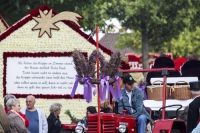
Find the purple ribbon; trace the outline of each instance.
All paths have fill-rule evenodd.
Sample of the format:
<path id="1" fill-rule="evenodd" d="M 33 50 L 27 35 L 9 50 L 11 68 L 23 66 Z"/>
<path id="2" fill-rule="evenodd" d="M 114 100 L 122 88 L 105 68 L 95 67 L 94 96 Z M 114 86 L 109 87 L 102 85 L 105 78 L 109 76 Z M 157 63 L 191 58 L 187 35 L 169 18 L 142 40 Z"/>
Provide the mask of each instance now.
<path id="1" fill-rule="evenodd" d="M 75 77 L 75 82 L 70 96 L 73 98 L 77 89 L 78 84 L 79 80 L 79 78 L 77 74 Z"/>
<path id="2" fill-rule="evenodd" d="M 92 78 L 93 77 L 84 77 L 83 79 L 82 77 L 82 82 L 84 82 L 84 98 L 87 100 L 85 101 L 89 103 L 90 101 L 91 103 L 92 97 L 92 87 L 95 87 L 95 85 L 91 84 L 90 81 Z M 94 92 L 93 93 L 94 95 Z"/>
<path id="3" fill-rule="evenodd" d="M 145 91 L 145 85 L 142 85 L 138 87 L 143 91 L 144 99 L 146 100 L 147 98 L 148 100 L 147 95 Z"/>
<path id="4" fill-rule="evenodd" d="M 105 100 L 106 94 L 106 90 L 108 90 L 108 93 L 110 91 L 114 99 L 116 99 L 115 96 L 116 98 L 115 93 L 113 88 L 110 84 L 109 86 L 109 82 L 110 76 L 106 76 L 100 75 L 101 80 L 100 83 L 100 97 L 103 103 Z M 109 96 L 109 93 L 108 94 Z"/>
<path id="5" fill-rule="evenodd" d="M 95 87 L 95 85 L 91 84 L 90 81 L 92 78 L 93 77 L 84 77 L 83 79 L 82 77 L 82 81 L 84 84 L 84 97 L 88 103 L 91 102 L 92 98 L 92 87 Z M 73 98 L 77 89 L 78 84 L 80 77 L 79 79 L 78 75 L 76 75 L 75 82 L 73 87 L 72 92 L 70 96 Z M 96 88 L 93 92 L 93 95 L 95 95 L 97 91 L 96 92 Z"/>
<path id="6" fill-rule="evenodd" d="M 118 82 L 119 76 L 115 76 L 115 80 L 116 92 L 116 99 L 115 100 L 118 98 L 120 98 L 121 101 L 122 97 L 122 96 L 120 88 Z"/>

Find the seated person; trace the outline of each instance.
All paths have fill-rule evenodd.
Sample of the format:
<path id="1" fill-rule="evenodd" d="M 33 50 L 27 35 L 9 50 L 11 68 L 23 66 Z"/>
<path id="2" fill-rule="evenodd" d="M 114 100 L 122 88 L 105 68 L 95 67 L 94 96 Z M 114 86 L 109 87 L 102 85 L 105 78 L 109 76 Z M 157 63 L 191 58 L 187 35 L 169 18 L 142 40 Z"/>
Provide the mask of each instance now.
<path id="1" fill-rule="evenodd" d="M 197 125 L 200 114 L 199 112 L 200 106 L 200 81 L 196 81 L 194 82 L 190 82 L 190 90 L 194 99 L 189 105 L 187 120 L 187 133 L 191 133 L 193 130 Z"/>
<path id="2" fill-rule="evenodd" d="M 126 114 L 131 115 L 137 119 L 138 129 L 138 133 L 145 133 L 146 131 L 146 124 L 147 120 L 152 120 L 149 114 L 146 110 L 143 103 L 143 94 L 142 90 L 136 87 L 134 87 L 134 83 L 135 81 L 132 77 L 131 75 L 127 75 L 123 77 L 123 82 L 125 86 L 125 88 L 121 90 L 122 94 L 122 100 L 118 99 L 118 112 L 119 114 L 123 114 L 123 110 L 126 110 Z"/>
<path id="3" fill-rule="evenodd" d="M 200 68 L 200 61 L 196 60 L 192 60 L 185 62 L 181 67 L 181 73 L 183 74 L 186 70 L 194 68 Z"/>
<path id="4" fill-rule="evenodd" d="M 182 73 L 182 77 L 198 77 L 198 80 L 200 80 L 200 65 L 199 68 L 190 68 L 186 70 Z"/>
<path id="5" fill-rule="evenodd" d="M 193 60 L 199 60 L 198 56 L 194 54 L 190 54 L 187 58 L 188 58 L 188 61 Z"/>
<path id="6" fill-rule="evenodd" d="M 93 114 L 97 113 L 96 107 L 92 106 L 88 106 L 90 107 L 87 107 L 86 112 L 86 117 L 84 117 L 84 119 L 80 121 L 77 125 L 83 126 L 85 129 L 87 126 L 87 118 L 89 114 Z"/>
<path id="7" fill-rule="evenodd" d="M 156 59 L 154 63 L 154 66 L 151 68 L 175 68 L 175 64 L 174 64 L 173 60 L 167 57 L 160 57 L 156 58 Z M 155 78 L 159 77 L 163 77 L 161 73 L 163 72 L 148 72 L 146 79 L 147 85 L 151 85 L 151 81 L 150 83 L 151 78 L 155 77 Z M 169 71 L 168 73 L 168 77 L 180 77 L 180 72 L 179 74 L 178 70 L 174 71 Z"/>
<path id="8" fill-rule="evenodd" d="M 187 126 L 187 118 L 189 106 L 186 106 L 183 111 L 179 114 L 178 119 L 184 120 L 186 123 Z"/>
<path id="9" fill-rule="evenodd" d="M 112 108 L 108 99 L 106 100 L 104 101 L 106 102 L 101 103 L 100 108 L 101 106 L 101 108 L 100 112 L 107 113 L 111 113 L 112 112 Z"/>
<path id="10" fill-rule="evenodd" d="M 135 80 L 136 82 L 134 84 L 135 86 L 139 86 L 138 85 L 142 79 L 143 82 L 144 78 L 144 74 L 141 72 L 135 72 L 133 73 L 129 73 Z M 141 69 L 141 68 L 133 66 L 130 68 L 130 70 Z"/>

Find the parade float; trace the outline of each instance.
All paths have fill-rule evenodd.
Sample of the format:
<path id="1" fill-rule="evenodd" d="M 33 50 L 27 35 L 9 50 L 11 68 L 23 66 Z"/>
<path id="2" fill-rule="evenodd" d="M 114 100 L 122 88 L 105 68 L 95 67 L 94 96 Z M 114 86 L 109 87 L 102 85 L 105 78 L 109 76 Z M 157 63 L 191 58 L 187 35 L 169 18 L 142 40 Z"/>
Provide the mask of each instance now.
<path id="1" fill-rule="evenodd" d="M 78 14 L 71 12 L 64 12 L 58 13 L 48 6 L 44 5 L 32 11 L 23 18 L 11 26 L 0 35 L 0 68 L 2 72 L 0 76 L 2 88 L 0 92 L 2 97 L 7 94 L 14 94 L 21 102 L 21 106 L 25 108 L 25 97 L 30 94 L 34 95 L 36 98 L 36 106 L 44 110 L 46 117 L 49 113 L 49 107 L 51 103 L 58 102 L 62 104 L 63 108 L 60 116 L 62 123 L 71 123 L 70 118 L 63 112 L 68 109 L 71 113 L 76 115 L 76 117 L 80 119 L 85 116 L 85 110 L 87 106 L 92 105 L 96 106 L 100 103 L 98 98 L 101 98 L 102 102 L 105 98 L 104 95 L 106 91 L 100 91 L 100 88 L 106 88 L 112 95 L 114 99 L 119 98 L 116 93 L 118 89 L 113 91 L 110 85 L 117 83 L 116 71 L 112 74 L 102 73 L 102 75 L 97 74 L 97 78 L 93 83 L 92 76 L 94 80 L 95 75 L 94 71 L 87 70 L 87 72 L 80 74 L 75 69 L 75 63 L 73 59 L 73 51 L 76 50 L 81 53 L 81 60 L 90 60 L 90 56 L 94 54 L 94 50 L 96 50 L 96 42 L 91 37 L 80 30 L 80 25 L 77 21 L 83 17 Z M 97 114 L 90 117 L 91 123 L 92 124 L 89 130 L 99 131 L 100 128 L 105 129 L 103 124 L 112 124 L 115 132 L 118 132 L 119 128 L 120 125 L 128 122 L 121 119 L 127 119 L 127 116 L 123 115 L 113 114 L 112 115 L 102 114 L 102 120 L 111 119 L 111 123 L 107 123 L 107 121 L 99 121 L 100 114 Z M 93 61 L 94 63 L 95 58 L 104 57 L 105 62 L 112 58 L 113 52 L 99 44 L 98 49 L 102 56 L 94 56 Z M 148 106 L 152 104 L 152 107 L 158 110 L 160 107 L 165 106 L 165 104 L 161 105 L 162 101 L 149 100 L 145 100 L 144 104 Z M 121 72 L 130 72 L 135 71 L 124 71 L 124 69 L 129 69 L 128 65 L 123 62 L 121 64 Z M 128 127 L 128 130 L 132 132 L 136 132 L 135 123 L 132 127 Z M 85 90 L 89 90 L 91 92 L 97 92 L 97 96 L 91 96 L 91 93 L 87 94 Z M 133 123 L 135 122 L 135 118 L 129 117 L 128 123 Z M 134 72 L 147 72 L 143 70 L 137 70 Z M 165 100 L 167 106 L 169 102 L 164 99 L 163 104 Z M 95 70 L 93 62 L 93 66 L 91 70 Z M 100 87 L 92 87 L 95 84 Z M 3 99 L 0 99 L 0 102 L 3 103 Z M 89 71 L 92 75 L 87 75 Z M 120 128 L 125 129 L 122 125 Z M 116 120 L 113 125 L 113 120 Z M 98 129 L 96 126 L 97 123 Z"/>

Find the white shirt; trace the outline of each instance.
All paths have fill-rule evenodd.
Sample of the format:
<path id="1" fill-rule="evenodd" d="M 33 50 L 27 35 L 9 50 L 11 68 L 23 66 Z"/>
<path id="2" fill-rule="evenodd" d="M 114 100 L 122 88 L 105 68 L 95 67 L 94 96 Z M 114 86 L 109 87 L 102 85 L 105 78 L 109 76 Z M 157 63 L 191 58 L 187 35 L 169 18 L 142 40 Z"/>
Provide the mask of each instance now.
<path id="1" fill-rule="evenodd" d="M 133 112 L 133 111 L 131 99 L 132 91 L 130 92 L 126 91 L 127 96 L 128 94 L 129 101 L 129 105 L 130 103 L 132 114 Z"/>
<path id="2" fill-rule="evenodd" d="M 38 113 L 39 123 L 39 133 L 48 133 L 48 126 L 47 119 L 44 113 L 41 109 L 37 108 L 36 109 Z M 21 109 L 21 111 L 24 115 L 25 114 L 26 108 L 22 108 L 24 109 Z"/>
<path id="3" fill-rule="evenodd" d="M 196 127 L 196 129 L 195 127 L 191 133 L 200 133 L 200 123 L 198 123 L 198 125 Z"/>

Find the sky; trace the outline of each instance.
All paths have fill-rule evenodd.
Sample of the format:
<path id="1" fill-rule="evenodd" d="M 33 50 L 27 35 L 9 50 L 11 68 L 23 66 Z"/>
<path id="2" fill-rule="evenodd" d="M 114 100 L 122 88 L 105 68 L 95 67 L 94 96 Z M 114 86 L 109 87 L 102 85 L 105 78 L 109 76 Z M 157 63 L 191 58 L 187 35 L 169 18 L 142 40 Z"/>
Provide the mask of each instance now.
<path id="1" fill-rule="evenodd" d="M 115 18 L 114 18 L 110 20 L 107 20 L 106 23 L 109 24 L 114 24 L 115 27 L 113 31 L 115 31 L 112 33 L 118 33 L 120 28 L 121 28 L 120 22 Z M 105 35 L 105 34 L 100 31 L 99 32 L 98 36 L 99 40 Z M 96 42 L 96 34 L 94 34 L 93 38 Z M 91 32 L 84 32 L 89 35 Z M 95 26 L 94 28 L 96 28 Z"/>

